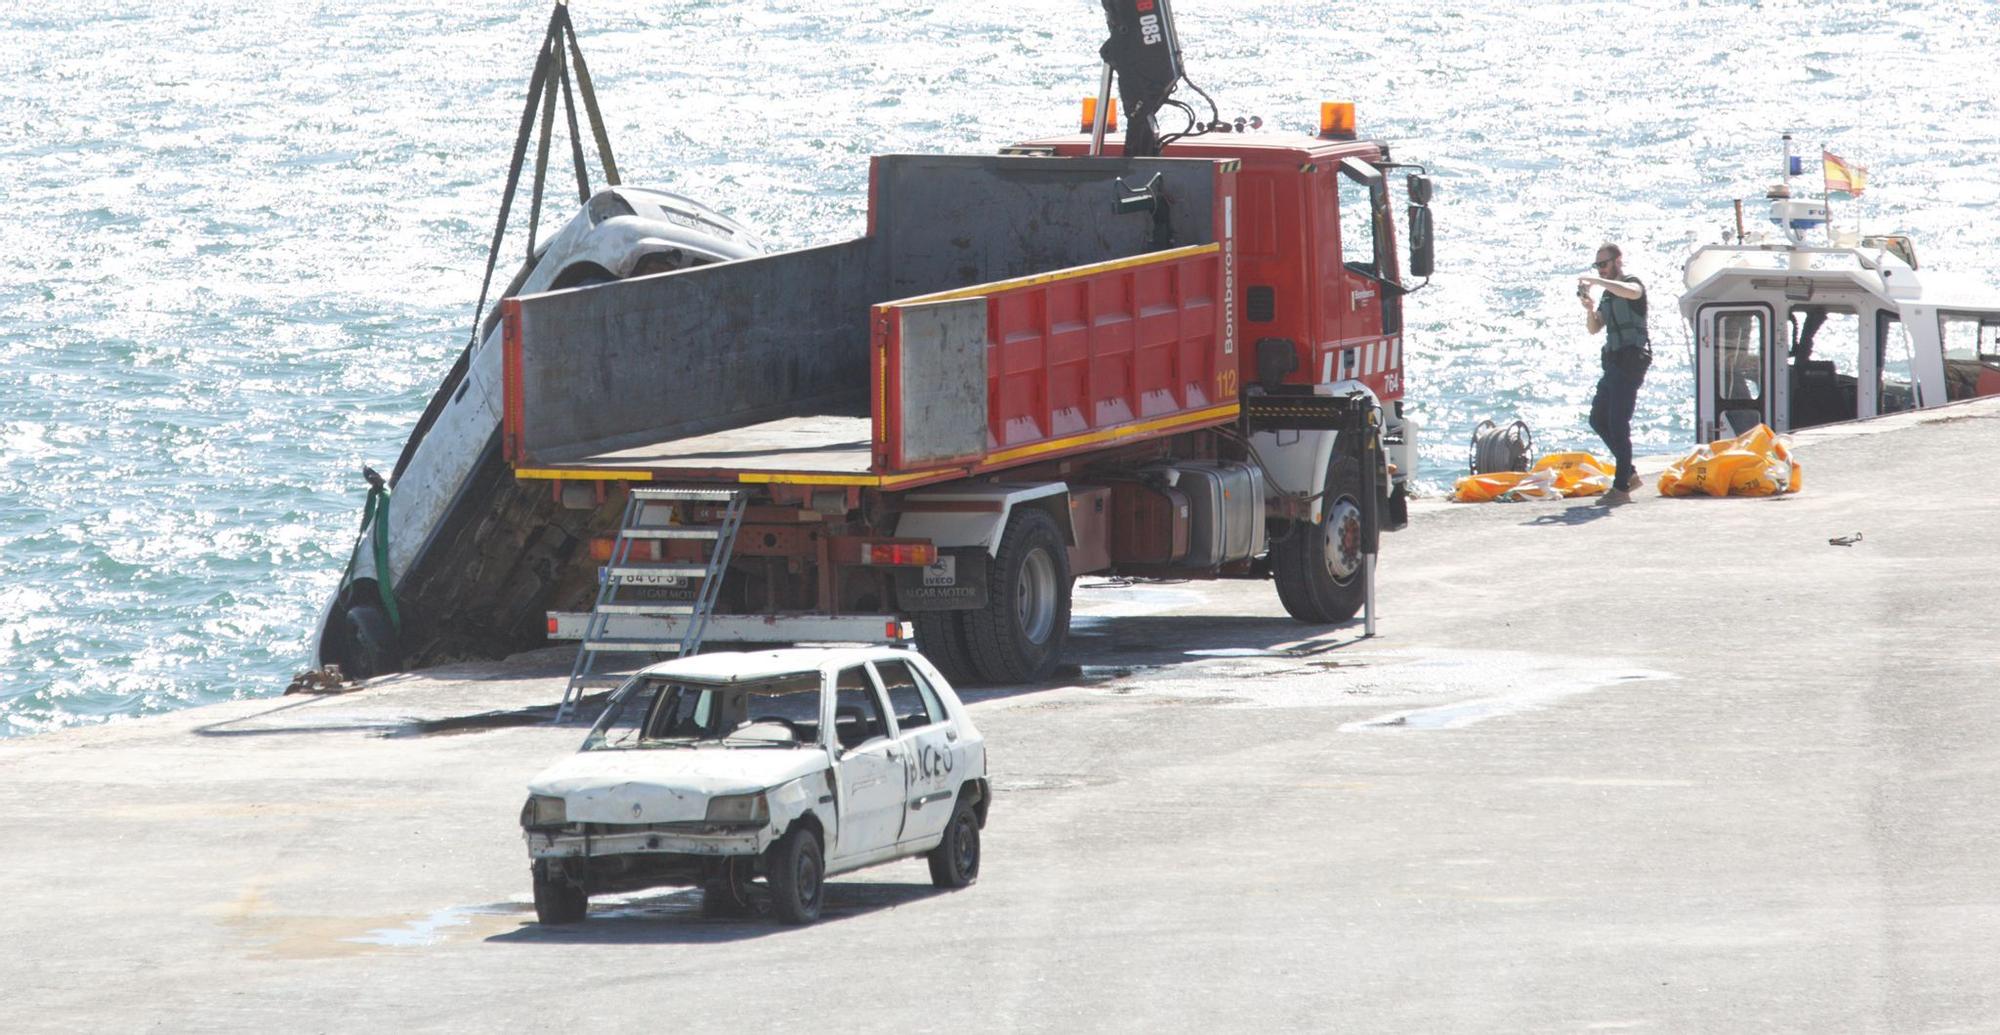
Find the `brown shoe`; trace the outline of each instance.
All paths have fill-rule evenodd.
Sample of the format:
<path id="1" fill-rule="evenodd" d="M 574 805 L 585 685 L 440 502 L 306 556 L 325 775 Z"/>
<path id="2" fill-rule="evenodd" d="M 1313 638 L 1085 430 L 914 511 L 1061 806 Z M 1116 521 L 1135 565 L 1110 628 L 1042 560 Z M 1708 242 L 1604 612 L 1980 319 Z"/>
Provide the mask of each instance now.
<path id="1" fill-rule="evenodd" d="M 1635 471 L 1617 484 L 1617 489 L 1628 492 L 1641 488 L 1644 484 L 1644 479 Z"/>

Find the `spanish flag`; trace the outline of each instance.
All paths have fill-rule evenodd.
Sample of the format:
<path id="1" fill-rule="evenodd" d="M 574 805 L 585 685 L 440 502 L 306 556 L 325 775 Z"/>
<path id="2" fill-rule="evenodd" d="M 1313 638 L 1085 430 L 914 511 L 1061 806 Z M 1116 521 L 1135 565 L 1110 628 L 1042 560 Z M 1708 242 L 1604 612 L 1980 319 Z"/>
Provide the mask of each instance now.
<path id="1" fill-rule="evenodd" d="M 1829 151 L 1822 152 L 1825 189 L 1828 194 L 1840 193 L 1853 197 L 1861 196 L 1866 186 L 1868 171 L 1865 166 L 1850 163 Z"/>

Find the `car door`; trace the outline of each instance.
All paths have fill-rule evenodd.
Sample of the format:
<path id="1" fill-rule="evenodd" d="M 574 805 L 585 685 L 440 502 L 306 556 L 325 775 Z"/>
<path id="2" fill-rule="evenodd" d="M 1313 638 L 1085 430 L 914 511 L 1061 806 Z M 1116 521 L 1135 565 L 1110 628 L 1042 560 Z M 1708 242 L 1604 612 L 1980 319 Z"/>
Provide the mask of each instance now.
<path id="1" fill-rule="evenodd" d="M 915 667 L 900 659 L 879 659 L 872 664 L 896 722 L 905 770 L 907 808 L 901 836 L 903 843 L 933 841 L 942 834 L 952 814 L 955 792 L 963 779 L 956 774 L 959 751 L 955 751 L 956 732 L 935 691 Z"/>
<path id="2" fill-rule="evenodd" d="M 839 828 L 830 855 L 835 862 L 893 847 L 901 836 L 905 806 L 906 777 L 902 749 L 895 739 L 877 688 L 863 665 L 842 669 L 836 677 L 833 715 L 839 821 Z"/>

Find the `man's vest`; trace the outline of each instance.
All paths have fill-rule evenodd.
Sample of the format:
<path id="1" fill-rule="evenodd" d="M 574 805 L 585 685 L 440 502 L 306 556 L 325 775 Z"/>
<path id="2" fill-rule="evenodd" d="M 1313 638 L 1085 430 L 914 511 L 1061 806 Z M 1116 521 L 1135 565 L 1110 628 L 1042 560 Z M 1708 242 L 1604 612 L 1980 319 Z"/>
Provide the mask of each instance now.
<path id="1" fill-rule="evenodd" d="M 1638 299 L 1630 300 L 1622 298 L 1607 290 L 1603 293 L 1598 309 L 1599 315 L 1605 326 L 1607 336 L 1605 350 L 1612 351 L 1632 347 L 1649 349 L 1650 342 L 1647 326 L 1647 299 L 1642 282 L 1637 277 L 1625 276 L 1622 281 L 1640 286 L 1643 292 Z"/>

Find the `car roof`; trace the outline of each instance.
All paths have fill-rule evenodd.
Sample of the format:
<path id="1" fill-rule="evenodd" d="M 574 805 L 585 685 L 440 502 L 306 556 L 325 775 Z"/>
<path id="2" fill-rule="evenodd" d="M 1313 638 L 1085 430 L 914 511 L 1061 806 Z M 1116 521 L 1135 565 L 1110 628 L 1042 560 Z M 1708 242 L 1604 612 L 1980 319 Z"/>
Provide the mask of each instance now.
<path id="1" fill-rule="evenodd" d="M 694 680 L 719 682 L 753 680 L 808 671 L 841 668 L 860 664 L 870 660 L 901 657 L 909 652 L 886 646 L 819 648 L 790 648 L 751 652 L 712 652 L 656 664 L 642 670 L 642 674 L 676 676 Z"/>

